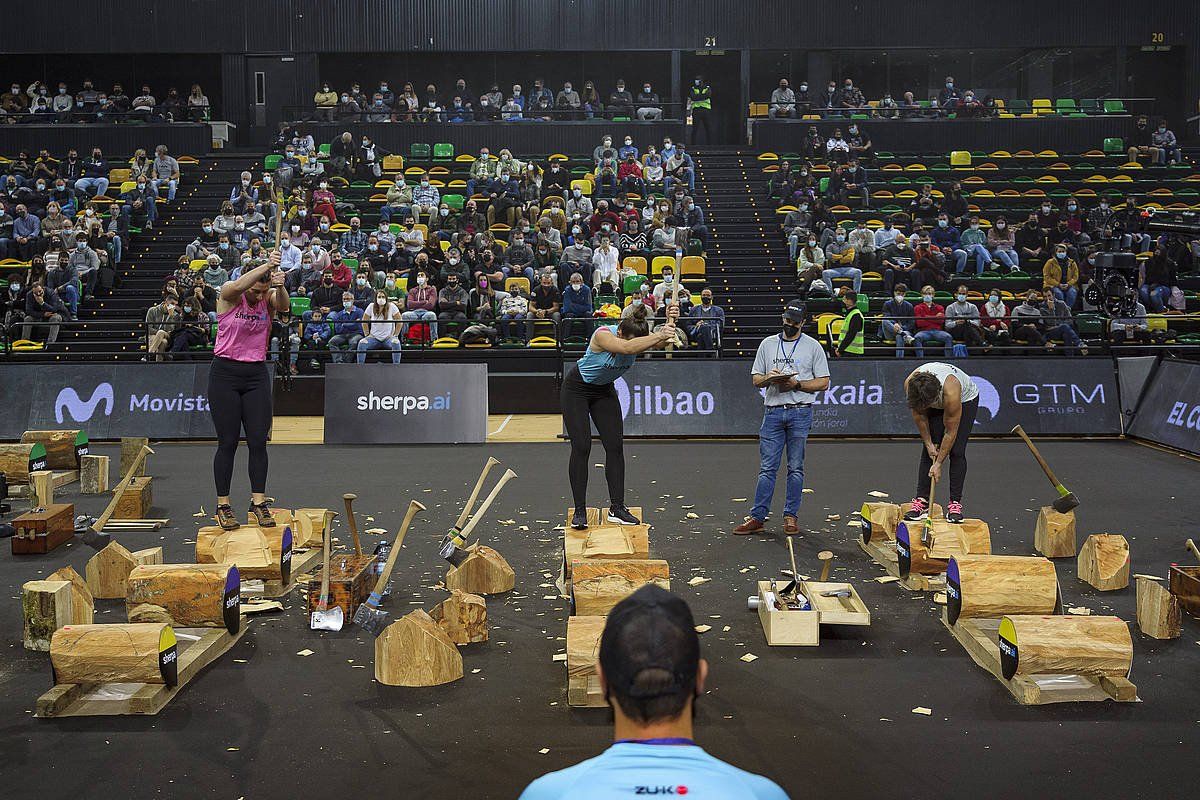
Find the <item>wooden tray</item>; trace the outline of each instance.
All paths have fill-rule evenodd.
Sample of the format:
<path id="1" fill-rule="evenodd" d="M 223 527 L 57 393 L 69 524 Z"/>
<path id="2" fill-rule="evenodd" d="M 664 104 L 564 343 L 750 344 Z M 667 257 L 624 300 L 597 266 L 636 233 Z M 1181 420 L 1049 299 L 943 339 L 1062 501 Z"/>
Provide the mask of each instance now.
<path id="1" fill-rule="evenodd" d="M 851 583 L 841 582 L 801 581 L 800 590 L 809 600 L 810 606 L 809 610 L 775 609 L 770 607 L 764 598 L 764 594 L 770 591 L 770 581 L 757 581 L 759 601 L 758 613 L 768 645 L 775 646 L 818 646 L 820 642 L 820 624 L 870 626 L 870 611 Z M 838 590 L 849 589 L 851 594 L 844 605 L 839 597 L 821 597 L 821 592 Z"/>

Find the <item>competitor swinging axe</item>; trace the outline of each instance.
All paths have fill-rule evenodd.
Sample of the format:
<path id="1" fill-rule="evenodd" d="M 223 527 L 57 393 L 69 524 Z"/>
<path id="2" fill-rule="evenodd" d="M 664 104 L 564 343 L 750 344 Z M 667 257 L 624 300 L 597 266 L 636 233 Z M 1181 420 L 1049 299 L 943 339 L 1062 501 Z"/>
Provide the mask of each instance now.
<path id="1" fill-rule="evenodd" d="M 390 614 L 379 607 L 382 597 L 382 593 L 389 579 L 404 539 L 414 516 L 420 511 L 425 511 L 425 506 L 417 501 L 411 500 L 400 529 L 392 546 L 386 563 L 367 601 L 359 605 L 353 616 L 353 622 L 377 638 L 390 623 Z"/>
<path id="2" fill-rule="evenodd" d="M 463 527 L 471 516 L 471 510 L 482 488 L 484 482 L 492 467 L 500 463 L 497 459 L 489 456 L 463 509 L 453 527 L 447 532 L 439 546 L 439 551 L 445 548 L 449 542 L 453 542 L 454 546 L 461 546 L 465 537 L 460 536 Z"/>
<path id="3" fill-rule="evenodd" d="M 513 470 L 508 469 L 493 488 L 489 495 L 484 500 L 475 514 L 455 539 L 447 539 L 438 553 L 456 568 L 470 555 L 470 550 L 462 549 L 459 545 L 465 542 L 506 483 L 517 475 Z"/>
<path id="4" fill-rule="evenodd" d="M 1062 484 L 1057 478 L 1032 441 L 1020 425 L 1013 427 L 1012 433 L 1016 433 L 1023 439 L 1044 472 L 1059 493 L 1059 497 L 1051 504 L 1054 510 L 1062 513 L 1066 513 L 1079 506 L 1080 502 L 1075 495 Z"/>

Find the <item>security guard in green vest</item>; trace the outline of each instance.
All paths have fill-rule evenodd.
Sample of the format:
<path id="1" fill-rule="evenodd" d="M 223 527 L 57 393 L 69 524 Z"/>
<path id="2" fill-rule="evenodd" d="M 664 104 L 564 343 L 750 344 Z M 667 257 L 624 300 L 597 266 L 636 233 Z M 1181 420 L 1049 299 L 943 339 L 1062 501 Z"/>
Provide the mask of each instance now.
<path id="1" fill-rule="evenodd" d="M 845 312 L 845 316 L 841 327 L 840 336 L 834 355 L 840 357 L 848 354 L 855 355 L 864 355 L 864 345 L 865 318 L 862 311 L 858 306 L 858 294 L 852 290 L 845 290 L 841 297 Z"/>
<path id="2" fill-rule="evenodd" d="M 692 144 L 712 144 L 711 97 L 711 88 L 704 79 L 703 75 L 696 75 L 688 93 L 688 106 L 692 114 L 693 128 Z"/>

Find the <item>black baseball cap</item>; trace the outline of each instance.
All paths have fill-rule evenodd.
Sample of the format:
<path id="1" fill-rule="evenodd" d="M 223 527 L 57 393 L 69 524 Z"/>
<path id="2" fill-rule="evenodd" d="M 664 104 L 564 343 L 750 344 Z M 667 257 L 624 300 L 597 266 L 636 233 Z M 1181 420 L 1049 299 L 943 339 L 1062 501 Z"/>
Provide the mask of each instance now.
<path id="1" fill-rule="evenodd" d="M 694 692 L 700 657 L 699 640 L 691 610 L 683 599 L 653 584 L 648 584 L 618 603 L 609 614 L 600 642 L 599 659 L 608 688 L 619 700 L 647 701 L 654 698 L 679 697 L 681 707 Z M 622 707 L 628 714 L 630 709 L 622 702 Z"/>
<path id="2" fill-rule="evenodd" d="M 787 304 L 782 315 L 791 321 L 799 323 L 803 322 L 807 314 L 807 309 L 805 303 L 799 300 L 793 300 Z"/>

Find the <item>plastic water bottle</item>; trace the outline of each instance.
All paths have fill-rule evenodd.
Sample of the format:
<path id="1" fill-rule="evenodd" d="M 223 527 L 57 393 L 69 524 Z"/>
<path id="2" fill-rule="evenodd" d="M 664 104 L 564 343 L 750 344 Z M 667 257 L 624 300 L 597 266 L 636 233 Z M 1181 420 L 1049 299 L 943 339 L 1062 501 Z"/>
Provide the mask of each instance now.
<path id="1" fill-rule="evenodd" d="M 389 556 L 392 545 L 390 541 L 384 540 L 378 543 L 373 552 L 376 558 L 373 568 L 373 573 L 377 579 L 382 573 Z M 389 597 L 393 582 L 389 579 L 381 594 L 382 597 Z"/>

